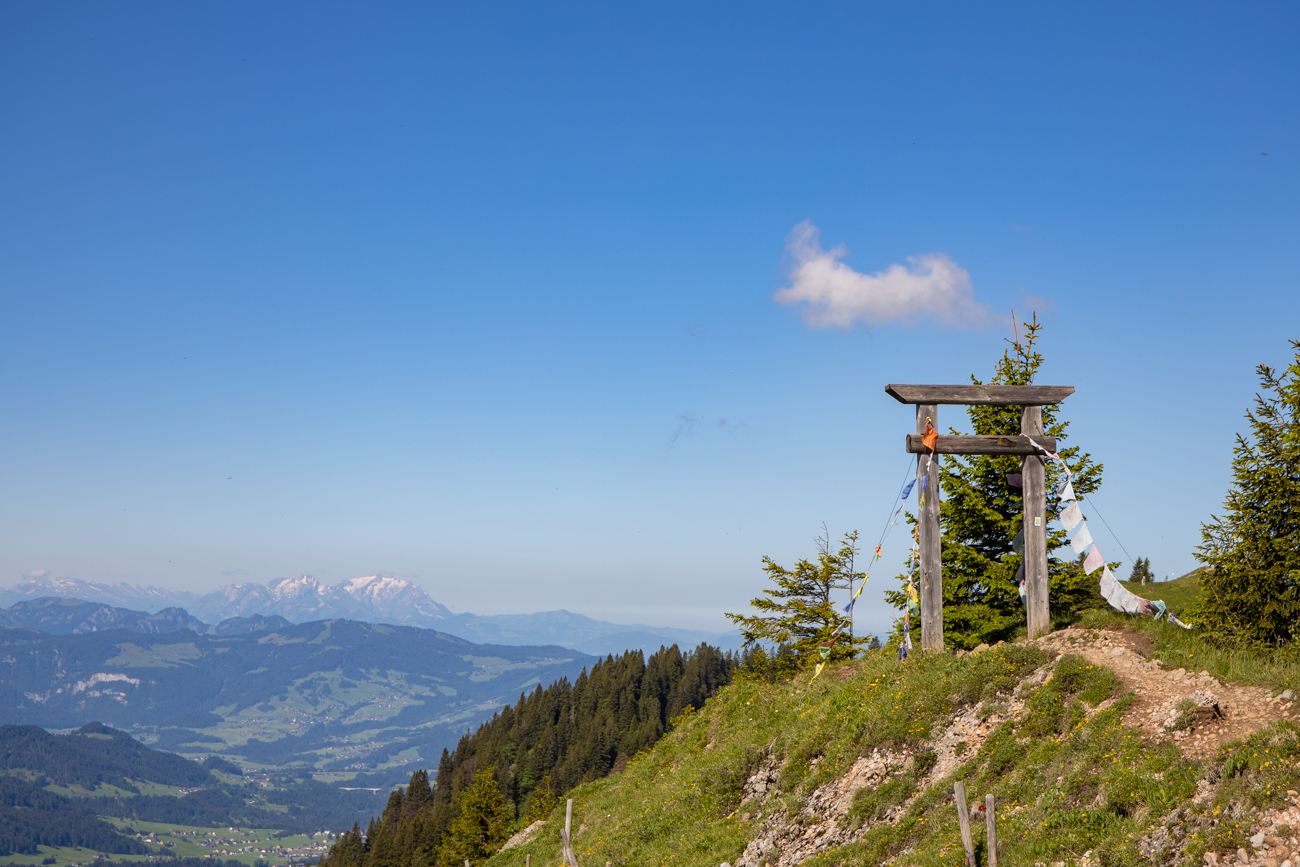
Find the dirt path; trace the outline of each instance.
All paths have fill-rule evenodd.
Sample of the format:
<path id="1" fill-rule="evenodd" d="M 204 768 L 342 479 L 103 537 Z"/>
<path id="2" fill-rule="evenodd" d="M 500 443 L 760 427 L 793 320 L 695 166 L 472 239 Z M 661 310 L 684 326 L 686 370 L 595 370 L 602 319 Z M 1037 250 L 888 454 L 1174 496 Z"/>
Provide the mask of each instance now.
<path id="1" fill-rule="evenodd" d="M 1279 720 L 1300 718 L 1293 703 L 1271 696 L 1265 688 L 1221 683 L 1204 671 L 1170 670 L 1148 657 L 1153 647 L 1150 639 L 1141 633 L 1125 630 L 1098 630 L 1073 627 L 1052 633 L 1037 640 L 1036 644 L 1060 653 L 1076 653 L 1094 664 L 1110 668 L 1138 698 L 1125 715 L 1124 724 L 1144 730 L 1152 741 L 1175 740 L 1188 758 L 1201 759 L 1210 757 L 1220 745 L 1246 736 Z M 1168 728 L 1179 716 L 1179 703 L 1189 699 L 1202 709 L 1190 728 L 1174 731 Z"/>

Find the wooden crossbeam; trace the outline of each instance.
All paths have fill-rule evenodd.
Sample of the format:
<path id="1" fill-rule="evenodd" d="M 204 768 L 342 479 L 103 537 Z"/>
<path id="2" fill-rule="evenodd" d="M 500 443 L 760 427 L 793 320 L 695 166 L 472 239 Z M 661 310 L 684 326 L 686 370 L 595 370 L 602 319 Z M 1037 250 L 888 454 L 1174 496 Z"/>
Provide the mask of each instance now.
<path id="1" fill-rule="evenodd" d="M 1019 406 L 1056 404 L 1064 400 L 1075 391 L 1074 386 L 1039 386 L 965 385 L 922 385 L 888 384 L 884 390 L 902 404 L 916 404 L 1015 405 Z"/>
<path id="2" fill-rule="evenodd" d="M 970 455 L 1016 455 L 1020 456 L 1042 454 L 1030 444 L 1030 438 L 1025 436 L 940 435 L 937 440 L 936 449 L 937 454 Z M 922 435 L 908 434 L 906 438 L 906 452 L 912 454 L 926 454 L 929 450 L 922 444 Z M 1054 437 L 1046 436 L 1037 436 L 1032 439 L 1049 452 L 1056 452 L 1056 441 Z"/>

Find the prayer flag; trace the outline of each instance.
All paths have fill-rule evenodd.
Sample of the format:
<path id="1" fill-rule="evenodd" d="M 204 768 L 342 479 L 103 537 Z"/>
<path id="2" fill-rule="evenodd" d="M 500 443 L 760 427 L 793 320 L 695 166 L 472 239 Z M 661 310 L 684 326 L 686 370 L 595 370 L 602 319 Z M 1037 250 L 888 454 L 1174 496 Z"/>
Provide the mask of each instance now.
<path id="1" fill-rule="evenodd" d="M 1058 499 L 1062 501 L 1073 500 L 1077 499 L 1072 487 L 1072 481 L 1067 478 L 1058 493 Z"/>
<path id="2" fill-rule="evenodd" d="M 928 421 L 922 440 L 923 444 L 933 453 L 936 449 L 938 433 Z"/>
<path id="3" fill-rule="evenodd" d="M 1093 539 L 1086 523 L 1082 521 L 1077 532 L 1070 543 L 1073 549 L 1077 553 L 1084 553 L 1092 543 Z"/>
<path id="4" fill-rule="evenodd" d="M 1090 574 L 1105 565 L 1102 555 L 1094 544 L 1090 549 L 1084 563 L 1084 568 L 1085 574 Z"/>
<path id="5" fill-rule="evenodd" d="M 1066 530 L 1071 530 L 1080 523 L 1083 519 L 1082 513 L 1076 501 L 1071 500 L 1067 506 L 1060 513 L 1060 521 Z"/>
<path id="6" fill-rule="evenodd" d="M 1114 591 L 1117 585 L 1117 581 L 1108 567 L 1103 570 L 1099 585 L 1099 589 L 1102 596 L 1109 602 Z"/>
<path id="7" fill-rule="evenodd" d="M 1007 474 L 1006 479 L 1009 486 L 1013 488 L 1019 489 L 1023 487 L 1023 476 L 1019 473 L 1014 473 L 1012 474 Z"/>
<path id="8" fill-rule="evenodd" d="M 916 479 L 913 479 L 903 488 L 901 497 L 902 501 L 907 499 L 916 483 Z"/>

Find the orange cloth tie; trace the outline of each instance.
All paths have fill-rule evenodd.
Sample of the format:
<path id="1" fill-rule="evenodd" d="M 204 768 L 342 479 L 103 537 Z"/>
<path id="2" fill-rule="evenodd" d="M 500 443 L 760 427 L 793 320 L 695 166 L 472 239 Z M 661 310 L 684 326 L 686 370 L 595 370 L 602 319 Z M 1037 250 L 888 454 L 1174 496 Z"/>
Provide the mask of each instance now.
<path id="1" fill-rule="evenodd" d="M 927 422 L 925 433 L 923 435 L 922 442 L 933 454 L 936 450 L 938 434 L 931 423 Z"/>

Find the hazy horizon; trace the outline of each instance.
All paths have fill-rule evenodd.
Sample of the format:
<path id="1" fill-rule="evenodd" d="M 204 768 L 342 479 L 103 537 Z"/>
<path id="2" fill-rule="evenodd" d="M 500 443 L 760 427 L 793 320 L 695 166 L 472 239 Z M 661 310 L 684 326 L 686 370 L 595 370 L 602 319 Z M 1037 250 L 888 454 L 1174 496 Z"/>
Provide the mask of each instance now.
<path id="1" fill-rule="evenodd" d="M 139 3 L 74 6 L 15 2 L 0 7 L 0 296 L 3 300 L 0 584 L 34 573 L 194 590 L 307 573 L 327 584 L 377 572 L 413 581 L 450 609 L 485 614 L 565 609 L 608 621 L 719 631 L 764 588 L 763 555 L 784 564 L 815 555 L 814 536 L 859 530 L 865 563 L 914 464 L 902 447 L 913 413 L 884 394 L 886 383 L 987 380 L 1017 314 L 1044 322 L 1042 383 L 1077 387 L 1061 408 L 1074 444 L 1105 465 L 1104 487 L 1084 505 L 1108 559 L 1148 558 L 1159 577 L 1183 574 L 1230 481 L 1231 446 L 1256 391 L 1255 365 L 1288 363 L 1300 313 L 1294 252 L 1300 220 L 1300 10 L 1293 6 L 871 7 L 851 4 L 607 7 Z M 883 634 L 894 614 L 882 601 L 908 550 L 900 522 L 857 609 L 859 627 Z M 938 423 L 966 428 L 959 408 L 943 407 Z"/>

